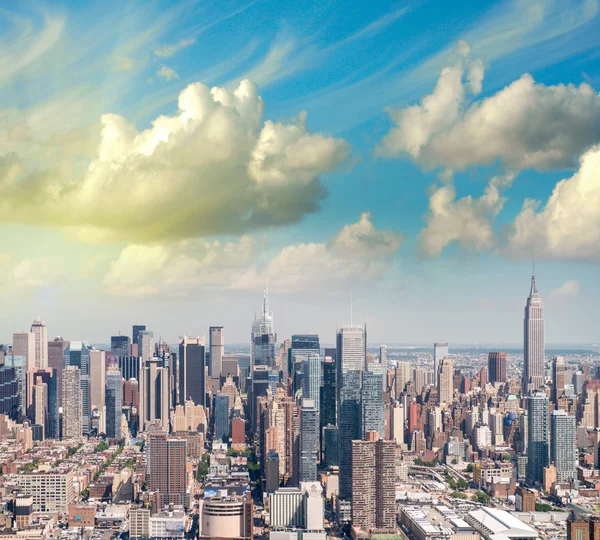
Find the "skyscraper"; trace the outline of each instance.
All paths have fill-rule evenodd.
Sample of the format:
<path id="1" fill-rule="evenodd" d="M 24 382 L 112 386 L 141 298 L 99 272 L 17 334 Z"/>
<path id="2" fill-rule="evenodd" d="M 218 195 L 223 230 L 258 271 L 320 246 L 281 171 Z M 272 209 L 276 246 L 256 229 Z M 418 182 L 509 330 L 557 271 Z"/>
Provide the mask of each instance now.
<path id="1" fill-rule="evenodd" d="M 251 340 L 251 362 L 253 366 L 260 365 L 264 365 L 272 368 L 275 364 L 275 351 L 276 335 L 273 330 L 273 313 L 269 310 L 268 299 L 268 292 L 265 287 L 263 298 L 262 316 L 258 319 L 255 318 L 252 325 Z"/>
<path id="2" fill-rule="evenodd" d="M 206 364 L 205 351 L 205 343 L 204 338 L 194 338 L 182 337 L 179 346 L 179 404 L 184 405 L 186 400 L 193 400 L 195 404 L 206 407 L 206 392 L 205 369 Z"/>
<path id="3" fill-rule="evenodd" d="M 64 357 L 64 366 L 76 366 L 79 370 L 79 378 L 81 389 L 81 425 L 84 434 L 89 434 L 91 425 L 91 399 L 90 376 L 90 349 L 87 344 L 81 341 L 72 341 L 65 350 Z"/>
<path id="4" fill-rule="evenodd" d="M 528 435 L 527 454 L 528 458 L 527 467 L 527 480 L 529 483 L 542 482 L 544 468 L 548 466 L 549 455 L 548 438 L 548 399 L 545 393 L 538 392 L 531 395 L 527 398 L 528 424 Z"/>
<path id="5" fill-rule="evenodd" d="M 142 360 L 147 360 L 152 359 L 155 353 L 155 346 L 154 333 L 151 331 L 140 331 L 138 334 L 138 356 L 142 356 Z"/>
<path id="6" fill-rule="evenodd" d="M 318 354 L 311 354 L 303 359 L 302 366 L 302 397 L 312 401 L 318 415 L 320 412 L 321 375 L 322 370 L 321 365 L 322 365 L 321 358 Z"/>
<path id="7" fill-rule="evenodd" d="M 35 363 L 36 359 L 35 352 L 35 335 L 31 332 L 17 332 L 13 334 L 13 356 L 24 358 L 26 363 L 25 366 L 26 371 L 30 371 L 36 368 Z"/>
<path id="8" fill-rule="evenodd" d="M 169 411 L 170 407 L 169 390 L 169 377 L 168 368 L 163 368 L 160 360 L 156 358 L 144 362 L 140 375 L 139 388 L 139 424 L 140 431 L 146 430 L 150 424 L 159 424 L 162 430 L 169 431 Z"/>
<path id="9" fill-rule="evenodd" d="M 229 437 L 230 432 L 229 425 L 229 397 L 224 394 L 217 394 L 214 398 L 215 431 L 215 440 L 221 440 L 225 437 Z"/>
<path id="10" fill-rule="evenodd" d="M 366 441 L 356 440 L 352 441 L 352 450 L 351 454 L 352 466 L 352 525 L 364 531 L 375 529 L 394 529 L 396 525 L 395 486 L 396 475 L 395 468 L 395 456 L 396 450 L 394 441 L 379 440 L 376 434 L 369 434 Z"/>
<path id="11" fill-rule="evenodd" d="M 153 431 L 148 434 L 148 491 L 157 491 L 159 498 L 159 505 L 161 509 L 170 504 L 179 505 L 184 505 L 187 485 L 186 457 L 187 449 L 186 439 L 168 438 L 165 431 Z"/>
<path id="12" fill-rule="evenodd" d="M 103 351 L 91 348 L 89 351 L 90 363 L 90 401 L 92 408 L 96 408 L 100 411 L 103 411 L 106 404 L 105 400 L 106 378 L 106 353 Z"/>
<path id="13" fill-rule="evenodd" d="M 438 383 L 438 393 L 440 406 L 442 404 L 451 404 L 454 396 L 453 378 L 454 372 L 451 360 L 446 356 L 441 359 L 439 364 Z"/>
<path id="14" fill-rule="evenodd" d="M 542 301 L 537 292 L 535 274 L 532 274 L 530 293 L 527 299 L 524 311 L 524 366 L 522 384 L 522 393 L 525 394 L 528 392 L 537 390 L 543 386 L 545 381 L 544 375 L 545 355 L 544 326 L 544 317 Z"/>
<path id="15" fill-rule="evenodd" d="M 562 396 L 565 386 L 566 370 L 565 359 L 561 356 L 556 356 L 553 361 L 553 373 L 552 396 L 552 400 L 555 405 L 558 403 L 558 399 Z"/>
<path id="16" fill-rule="evenodd" d="M 576 435 L 576 420 L 574 416 L 569 415 L 563 410 L 553 410 L 551 416 L 550 460 L 556 467 L 558 482 L 570 482 L 576 479 L 577 454 Z"/>
<path id="17" fill-rule="evenodd" d="M 292 389 L 294 393 L 302 387 L 303 367 L 304 358 L 311 356 L 320 356 L 320 349 L 319 336 L 316 334 L 293 334 L 290 346 L 287 352 L 287 370 L 292 380 Z"/>
<path id="18" fill-rule="evenodd" d="M 224 331 L 222 326 L 211 326 L 209 329 L 209 339 L 210 361 L 208 368 L 208 375 L 215 380 L 219 381 L 222 369 L 222 358 L 224 354 Z"/>
<path id="19" fill-rule="evenodd" d="M 38 316 L 33 322 L 31 326 L 31 332 L 34 336 L 34 350 L 35 360 L 34 364 L 36 369 L 44 369 L 48 367 L 48 344 L 46 324 Z"/>
<path id="20" fill-rule="evenodd" d="M 48 343 L 48 367 L 56 370 L 59 400 L 62 395 L 62 372 L 64 365 L 64 352 L 70 342 L 63 340 L 59 335 L 53 340 Z"/>
<path id="21" fill-rule="evenodd" d="M 113 368 L 108 370 L 106 377 L 106 388 L 105 392 L 106 412 L 106 437 L 113 439 L 121 439 L 121 433 L 122 404 L 123 388 L 123 382 L 121 374 L 118 369 Z"/>
<path id="22" fill-rule="evenodd" d="M 361 438 L 364 438 L 368 432 L 377 432 L 380 439 L 384 437 L 384 413 L 383 390 L 383 370 L 381 365 L 377 364 L 370 364 L 368 370 L 362 372 L 361 403 Z"/>
<path id="23" fill-rule="evenodd" d="M 139 345 L 139 336 L 140 332 L 142 332 L 146 330 L 146 326 L 144 325 L 133 325 L 132 330 L 132 344 L 137 345 Z M 140 355 L 140 351 L 138 349 L 138 356 Z"/>
<path id="24" fill-rule="evenodd" d="M 434 385 L 438 385 L 439 364 L 443 357 L 449 357 L 449 352 L 448 343 L 434 343 L 434 350 L 433 359 L 434 363 L 433 367 Z"/>
<path id="25" fill-rule="evenodd" d="M 303 398 L 302 403 L 300 424 L 301 422 L 300 439 L 300 473 L 299 478 L 300 482 L 310 482 L 317 481 L 317 462 L 319 447 L 319 418 L 315 403 L 312 399 L 307 399 Z"/>
<path id="26" fill-rule="evenodd" d="M 488 357 L 488 368 L 489 382 L 492 383 L 500 382 L 501 383 L 506 382 L 507 378 L 506 367 L 506 352 L 489 352 Z"/>
<path id="27" fill-rule="evenodd" d="M 385 345 L 380 345 L 379 350 L 379 362 L 384 370 L 384 374 L 387 369 L 388 362 L 387 357 L 387 346 Z"/>
<path id="28" fill-rule="evenodd" d="M 320 411 L 320 421 L 321 429 L 328 425 L 336 425 L 337 420 L 336 385 L 336 362 L 330 357 L 326 356 L 323 363 L 323 383 L 321 388 Z"/>
<path id="29" fill-rule="evenodd" d="M 80 371 L 78 367 L 74 365 L 68 365 L 63 370 L 63 381 L 62 386 L 63 392 L 62 396 L 63 418 L 62 439 L 79 438 L 82 434 L 82 397 L 80 375 Z"/>
<path id="30" fill-rule="evenodd" d="M 359 326 L 342 326 L 337 333 L 337 352 L 338 416 L 339 468 L 339 495 L 341 499 L 350 499 L 352 495 L 352 482 L 351 478 L 352 464 L 352 441 L 361 438 L 360 428 L 361 408 L 361 394 L 362 374 L 366 361 L 366 329 Z"/>
<path id="31" fill-rule="evenodd" d="M 20 397 L 19 394 L 19 382 L 18 382 L 16 369 L 5 363 L 4 365 L 0 365 L 0 386 L 1 390 L 0 395 L 0 414 L 4 414 L 14 421 L 17 421 L 19 414 Z"/>
<path id="32" fill-rule="evenodd" d="M 129 336 L 123 335 L 119 335 L 115 336 L 111 336 L 111 357 L 125 357 L 130 356 L 131 352 L 131 341 Z"/>

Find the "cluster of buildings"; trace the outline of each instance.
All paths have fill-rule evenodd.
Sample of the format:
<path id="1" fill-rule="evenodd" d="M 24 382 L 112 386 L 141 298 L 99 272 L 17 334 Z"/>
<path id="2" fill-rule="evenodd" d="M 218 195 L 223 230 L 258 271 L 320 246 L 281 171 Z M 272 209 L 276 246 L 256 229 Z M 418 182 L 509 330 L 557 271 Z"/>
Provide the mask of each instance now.
<path id="1" fill-rule="evenodd" d="M 382 344 L 374 354 L 368 346 L 366 325 L 339 326 L 333 347 L 324 347 L 317 334 L 296 334 L 278 343 L 265 290 L 261 315 L 252 322 L 249 354 L 226 352 L 224 327 L 210 326 L 207 338 L 182 336 L 176 347 L 158 339 L 144 325 L 133 326 L 131 336 L 112 336 L 109 351 L 82 341 L 48 340 L 44 323 L 36 318 L 29 331 L 14 333 L 12 344 L 0 347 L 0 483 L 6 530 L 46 533 L 66 527 L 114 528 L 135 537 L 254 538 L 325 540 L 326 536 L 446 538 L 457 540 L 524 538 L 566 533 L 584 518 L 587 531 L 596 522 L 588 516 L 574 516 L 566 524 L 566 513 L 547 509 L 572 503 L 591 509 L 600 491 L 600 379 L 597 365 L 558 356 L 546 363 L 543 304 L 533 276 L 525 307 L 523 362 L 518 366 L 505 351 L 489 351 L 485 365 L 467 362 L 445 342 L 435 343 L 426 363 L 406 361 Z"/>

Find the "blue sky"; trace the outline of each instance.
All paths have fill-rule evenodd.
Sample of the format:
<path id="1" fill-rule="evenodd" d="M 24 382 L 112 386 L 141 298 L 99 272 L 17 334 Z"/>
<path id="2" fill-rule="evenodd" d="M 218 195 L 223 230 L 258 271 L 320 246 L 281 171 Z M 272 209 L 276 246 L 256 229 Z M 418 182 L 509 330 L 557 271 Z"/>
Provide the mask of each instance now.
<path id="1" fill-rule="evenodd" d="M 229 342 L 244 342 L 264 284 L 268 280 L 280 339 L 294 332 L 315 331 L 331 342 L 337 325 L 348 323 L 350 290 L 354 298 L 354 319 L 368 321 L 370 340 L 401 343 L 456 342 L 516 343 L 521 340 L 522 310 L 534 258 L 537 262 L 539 287 L 547 309 L 548 343 L 596 342 L 595 315 L 599 301 L 600 216 L 600 6 L 598 0 L 466 2 L 256 2 L 12 2 L 0 9 L 0 259 L 6 279 L 0 290 L 5 316 L 0 322 L 0 342 L 38 316 L 45 318 L 51 333 L 98 342 L 141 321 L 169 340 L 182 333 L 203 334 L 210 324 L 225 324 Z"/>

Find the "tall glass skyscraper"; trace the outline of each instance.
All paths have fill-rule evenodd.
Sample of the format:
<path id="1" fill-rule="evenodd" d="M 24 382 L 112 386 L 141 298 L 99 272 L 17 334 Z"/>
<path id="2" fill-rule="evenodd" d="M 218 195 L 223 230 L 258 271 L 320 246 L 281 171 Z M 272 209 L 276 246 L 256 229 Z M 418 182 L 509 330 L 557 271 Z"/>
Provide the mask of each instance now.
<path id="1" fill-rule="evenodd" d="M 549 462 L 548 427 L 548 398 L 545 393 L 537 392 L 527 397 L 528 423 L 528 439 L 527 454 L 528 458 L 527 467 L 527 482 L 531 484 L 543 481 L 543 469 L 548 466 Z"/>
<path id="2" fill-rule="evenodd" d="M 89 434 L 91 426 L 91 406 L 90 383 L 90 349 L 87 344 L 81 341 L 72 341 L 65 350 L 64 357 L 64 368 L 71 366 L 79 368 L 79 380 L 81 388 L 81 424 L 83 434 Z"/>
<path id="3" fill-rule="evenodd" d="M 366 363 L 366 328 L 358 326 L 344 326 L 339 329 L 337 336 L 337 349 L 338 418 L 339 468 L 339 495 L 341 499 L 350 499 L 352 495 L 352 481 L 351 477 L 352 467 L 352 440 L 360 439 L 361 397 L 362 374 Z"/>
<path id="4" fill-rule="evenodd" d="M 312 354 L 304 358 L 302 365 L 302 397 L 313 401 L 313 402 L 318 415 L 320 412 L 320 403 L 321 383 L 322 363 L 321 358 L 318 353 L 316 354 Z"/>
<path id="5" fill-rule="evenodd" d="M 214 397 L 215 421 L 215 440 L 221 441 L 224 436 L 229 436 L 229 397 L 224 394 L 219 394 Z"/>
<path id="6" fill-rule="evenodd" d="M 109 438 L 121 438 L 122 399 L 123 393 L 122 373 L 117 369 L 109 369 L 106 376 L 105 405 L 106 403 L 106 436 Z"/>
<path id="7" fill-rule="evenodd" d="M 318 335 L 314 334 L 293 334 L 288 352 L 287 363 L 288 361 L 287 371 L 292 378 L 292 382 L 294 387 L 294 391 L 299 390 L 298 383 L 301 379 L 303 368 L 302 364 L 304 357 L 320 354 L 320 345 Z"/>
<path id="8" fill-rule="evenodd" d="M 384 413 L 383 390 L 383 370 L 381 364 L 373 364 L 368 366 L 368 370 L 363 372 L 362 377 L 361 402 L 361 438 L 364 439 L 367 432 L 377 432 L 380 438 L 384 439 Z"/>
<path id="9" fill-rule="evenodd" d="M 545 353 L 544 328 L 544 315 L 542 301 L 537 292 L 535 274 L 532 274 L 530 293 L 527 299 L 524 314 L 524 366 L 522 384 L 522 393 L 525 394 L 528 392 L 537 390 L 543 386 L 545 381 L 544 375 Z"/>

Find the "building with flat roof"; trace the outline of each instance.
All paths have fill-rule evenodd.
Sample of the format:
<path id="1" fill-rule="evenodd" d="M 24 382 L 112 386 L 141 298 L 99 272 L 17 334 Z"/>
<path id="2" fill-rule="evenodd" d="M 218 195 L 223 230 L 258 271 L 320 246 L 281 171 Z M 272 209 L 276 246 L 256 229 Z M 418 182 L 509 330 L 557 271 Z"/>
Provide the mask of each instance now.
<path id="1" fill-rule="evenodd" d="M 534 529 L 506 511 L 494 508 L 487 508 L 483 507 L 467 513 L 466 521 L 473 526 L 480 535 L 487 540 L 495 540 L 499 538 L 516 540 L 533 539 L 538 538 L 538 532 Z"/>

